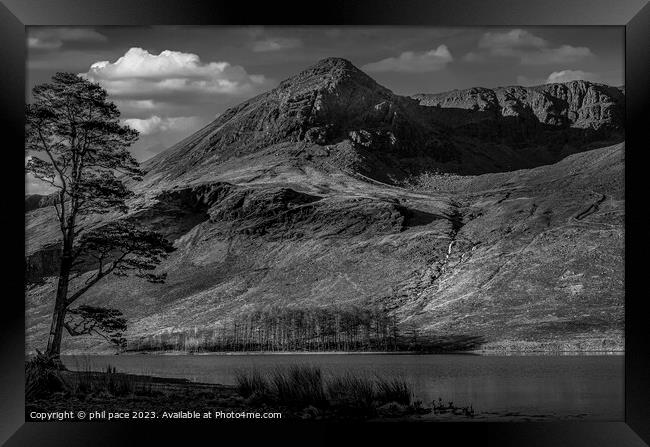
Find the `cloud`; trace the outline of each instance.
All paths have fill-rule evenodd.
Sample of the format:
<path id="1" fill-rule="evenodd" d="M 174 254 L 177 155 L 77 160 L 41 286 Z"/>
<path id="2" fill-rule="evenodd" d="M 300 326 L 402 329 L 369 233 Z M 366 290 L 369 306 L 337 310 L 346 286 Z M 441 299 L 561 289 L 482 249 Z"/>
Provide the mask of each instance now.
<path id="1" fill-rule="evenodd" d="M 50 50 L 57 49 L 63 46 L 64 42 L 104 42 L 108 40 L 106 36 L 92 29 L 84 28 L 67 28 L 63 27 L 57 28 L 35 28 L 29 27 L 27 41 L 29 49 Z"/>
<path id="2" fill-rule="evenodd" d="M 131 118 L 122 120 L 124 124 L 136 130 L 142 135 L 152 135 L 158 133 L 171 131 L 182 132 L 195 129 L 200 126 L 202 119 L 199 117 L 166 117 L 162 118 L 156 114 L 146 119 Z"/>
<path id="3" fill-rule="evenodd" d="M 518 59 L 522 65 L 535 65 L 558 64 L 574 62 L 594 54 L 586 47 L 577 47 L 569 45 L 563 45 L 553 48 L 548 41 L 522 29 L 514 29 L 507 32 L 488 32 L 483 34 L 479 40 L 478 47 L 480 51 L 467 53 L 462 59 L 469 62 L 477 62 L 486 60 L 489 56 L 506 57 L 513 57 Z"/>
<path id="4" fill-rule="evenodd" d="M 488 32 L 483 34 L 479 41 L 478 46 L 480 48 L 486 48 L 492 50 L 506 49 L 523 48 L 538 48 L 546 46 L 547 42 L 543 39 L 532 34 L 526 30 L 518 29 L 514 29 L 508 32 Z"/>
<path id="5" fill-rule="evenodd" d="M 364 65 L 362 69 L 371 72 L 388 72 L 421 73 L 441 70 L 449 63 L 454 60 L 446 45 L 440 45 L 437 49 L 419 53 L 411 51 L 403 52 L 397 57 L 391 57 L 375 62 Z"/>
<path id="6" fill-rule="evenodd" d="M 30 173 L 28 173 L 25 178 L 25 195 L 32 194 L 47 195 L 52 193 L 56 191 L 56 189 L 50 185 L 36 178 Z"/>
<path id="7" fill-rule="evenodd" d="M 216 95 L 247 95 L 267 86 L 268 80 L 262 75 L 250 75 L 243 67 L 224 62 L 215 62 L 203 63 L 197 54 L 166 50 L 157 55 L 153 54 L 144 49 L 135 47 L 129 49 L 125 54 L 114 62 L 102 61 L 93 63 L 87 72 L 80 74 L 88 79 L 100 83 L 111 95 L 133 99 L 151 99 L 159 97 L 195 94 L 203 96 Z"/>
<path id="8" fill-rule="evenodd" d="M 599 76 L 593 73 L 581 71 L 582 70 L 562 70 L 560 71 L 556 71 L 551 73 L 546 80 L 546 84 L 555 83 L 568 82 L 578 80 L 586 80 L 594 82 L 599 82 Z"/>
<path id="9" fill-rule="evenodd" d="M 157 103 L 157 102 L 150 99 L 137 99 L 133 100 L 126 99 L 115 101 L 120 111 L 125 112 L 127 109 L 131 114 L 140 112 L 144 112 L 160 108 L 161 104 Z"/>
<path id="10" fill-rule="evenodd" d="M 169 147 L 214 119 L 214 114 L 247 98 L 269 89 L 274 81 L 260 74 L 250 74 L 243 67 L 224 61 L 202 61 L 198 55 L 179 51 L 165 50 L 157 54 L 135 46 L 119 57 L 108 57 L 104 60 L 89 63 L 82 69 L 80 75 L 94 82 L 98 82 L 109 94 L 110 99 L 115 102 L 122 115 L 122 122 L 140 132 L 140 139 L 130 148 L 138 160 L 143 160 L 164 148 Z"/>
<path id="11" fill-rule="evenodd" d="M 302 41 L 297 38 L 275 37 L 271 37 L 262 40 L 258 40 L 253 42 L 252 49 L 255 52 L 266 52 L 277 51 L 302 47 Z"/>

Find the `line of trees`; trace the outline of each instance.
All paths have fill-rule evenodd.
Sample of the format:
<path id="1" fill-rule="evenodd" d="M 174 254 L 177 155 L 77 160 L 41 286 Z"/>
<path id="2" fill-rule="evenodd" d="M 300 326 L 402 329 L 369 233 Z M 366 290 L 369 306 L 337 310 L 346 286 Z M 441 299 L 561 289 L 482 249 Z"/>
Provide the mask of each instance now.
<path id="1" fill-rule="evenodd" d="M 174 331 L 145 337 L 129 342 L 127 350 L 140 351 L 173 350 L 193 352 L 250 351 L 393 351 L 403 349 L 406 338 L 418 335 L 412 331 L 402 334 L 395 317 L 388 314 L 386 310 L 378 308 L 368 308 L 351 305 L 352 306 L 308 307 L 271 306 L 247 311 L 220 328 L 183 331 Z"/>

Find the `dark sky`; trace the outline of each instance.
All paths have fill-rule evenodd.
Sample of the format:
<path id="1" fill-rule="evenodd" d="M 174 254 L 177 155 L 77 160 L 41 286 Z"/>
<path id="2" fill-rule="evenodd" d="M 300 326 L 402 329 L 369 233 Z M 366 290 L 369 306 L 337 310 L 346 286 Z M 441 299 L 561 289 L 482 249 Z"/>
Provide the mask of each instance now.
<path id="1" fill-rule="evenodd" d="M 424 92 L 439 92 L 477 86 L 491 87 L 516 84 L 531 85 L 577 79 L 585 79 L 617 86 L 624 83 L 624 35 L 621 27 L 466 28 L 394 27 L 189 27 L 157 27 L 28 28 L 27 82 L 29 90 L 36 84 L 46 81 L 57 71 L 82 73 L 103 85 L 121 110 L 124 121 L 141 132 L 140 140 L 132 147 L 137 159 L 144 160 L 165 149 L 209 122 L 229 107 L 276 86 L 279 82 L 326 57 L 334 56 L 346 58 L 397 94 L 407 95 Z"/>

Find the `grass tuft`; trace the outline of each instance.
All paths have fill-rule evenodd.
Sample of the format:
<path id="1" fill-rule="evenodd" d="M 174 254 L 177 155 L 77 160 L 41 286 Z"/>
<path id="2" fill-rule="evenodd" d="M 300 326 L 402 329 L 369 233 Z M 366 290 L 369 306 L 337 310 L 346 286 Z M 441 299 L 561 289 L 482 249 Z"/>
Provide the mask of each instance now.
<path id="1" fill-rule="evenodd" d="M 267 395 L 270 393 L 269 384 L 264 376 L 257 370 L 246 371 L 242 370 L 235 370 L 235 379 L 238 391 L 243 397 L 248 398 L 254 395 L 261 396 Z"/>
<path id="2" fill-rule="evenodd" d="M 235 376 L 238 390 L 242 396 L 247 398 L 254 397 L 259 401 L 303 408 L 307 406 L 339 408 L 362 409 L 371 413 L 377 408 L 388 403 L 395 403 L 406 406 L 411 405 L 413 394 L 411 384 L 400 378 L 369 377 L 350 373 L 325 378 L 319 367 L 294 365 L 287 368 L 278 368 L 265 375 L 256 370 L 237 370 Z"/>
<path id="3" fill-rule="evenodd" d="M 379 402 L 385 403 L 396 402 L 403 405 L 410 405 L 413 398 L 413 393 L 411 385 L 403 379 L 393 378 L 385 379 L 387 378 L 376 377 L 375 382 L 377 387 L 376 398 Z"/>
<path id="4" fill-rule="evenodd" d="M 349 373 L 342 376 L 332 377 L 327 381 L 327 389 L 330 399 L 334 402 L 338 402 L 348 406 L 354 407 L 369 408 L 374 406 L 375 401 L 376 387 L 374 381 L 367 378 L 368 377 L 355 376 Z"/>

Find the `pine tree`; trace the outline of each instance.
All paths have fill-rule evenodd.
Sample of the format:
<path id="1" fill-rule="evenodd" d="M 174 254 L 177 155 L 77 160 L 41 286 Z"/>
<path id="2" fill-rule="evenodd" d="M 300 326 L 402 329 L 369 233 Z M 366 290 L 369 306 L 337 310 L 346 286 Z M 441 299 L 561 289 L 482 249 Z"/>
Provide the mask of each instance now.
<path id="1" fill-rule="evenodd" d="M 26 107 L 26 153 L 30 156 L 25 170 L 56 190 L 55 208 L 61 236 L 60 264 L 55 301 L 46 354 L 60 364 L 59 358 L 63 328 L 72 336 L 96 333 L 106 337 L 118 346 L 124 346 L 122 333 L 126 327 L 126 321 L 119 310 L 87 306 L 71 307 L 83 294 L 109 274 L 122 276 L 133 274 L 152 282 L 162 282 L 166 277 L 154 273 L 155 268 L 172 249 L 172 245 L 158 233 L 137 227 L 118 217 L 112 223 L 91 229 L 81 224 L 83 216 L 127 212 L 126 201 L 132 194 L 123 183 L 125 179 L 141 180 L 143 173 L 128 149 L 139 137 L 136 131 L 120 123 L 118 109 L 101 86 L 72 73 L 56 73 L 51 82 L 38 85 L 33 89 L 33 102 Z"/>

